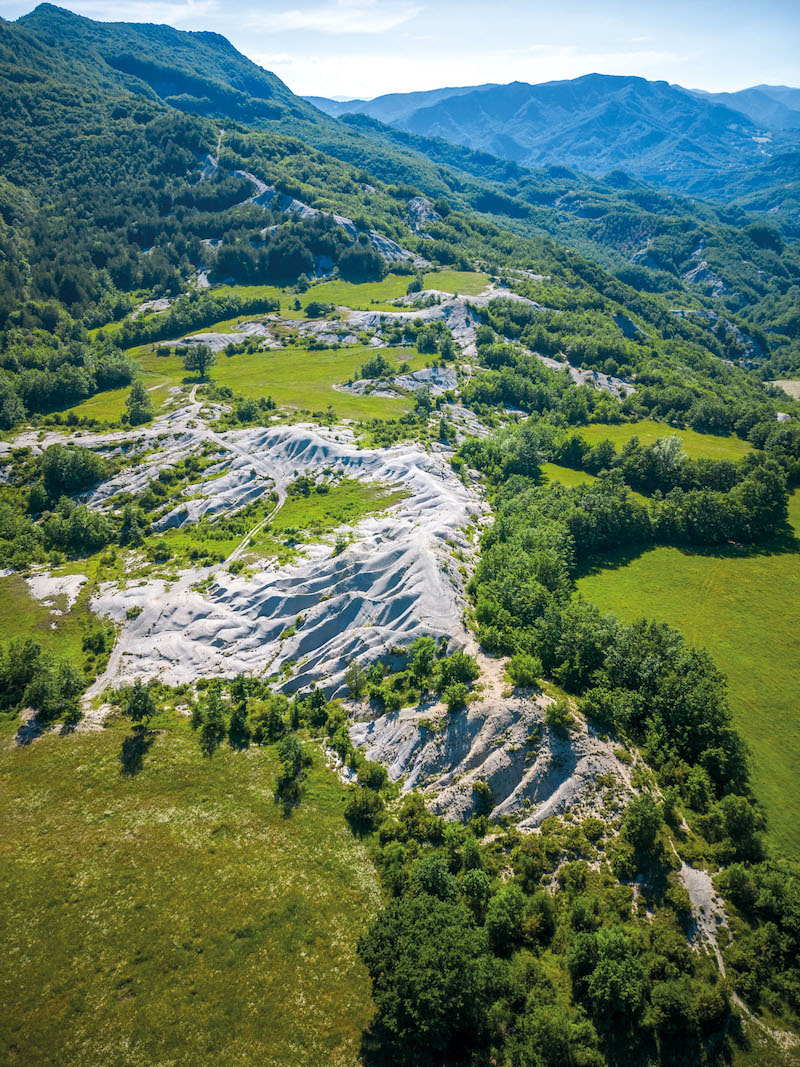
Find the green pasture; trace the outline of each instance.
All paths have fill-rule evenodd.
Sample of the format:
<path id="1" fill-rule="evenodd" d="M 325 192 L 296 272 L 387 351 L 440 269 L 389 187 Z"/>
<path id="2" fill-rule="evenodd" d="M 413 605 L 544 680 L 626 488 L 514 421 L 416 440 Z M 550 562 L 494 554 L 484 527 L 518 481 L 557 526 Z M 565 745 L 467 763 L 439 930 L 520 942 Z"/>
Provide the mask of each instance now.
<path id="1" fill-rule="evenodd" d="M 45 603 L 33 597 L 24 578 L 18 572 L 0 578 L 0 643 L 19 637 L 30 637 L 41 645 L 43 649 L 68 658 L 78 665 L 81 661 L 83 636 L 96 617 L 88 609 L 89 590 L 85 585 L 71 609 L 69 609 L 66 595 L 60 595 Z"/>
<path id="2" fill-rule="evenodd" d="M 637 436 L 642 445 L 650 444 L 662 437 L 676 434 L 681 438 L 685 451 L 690 458 L 703 458 L 737 460 L 750 451 L 751 447 L 748 443 L 732 435 L 728 437 L 706 434 L 701 434 L 689 429 L 678 429 L 654 420 L 645 420 L 635 423 L 613 424 L 594 424 L 576 429 L 592 446 L 605 439 L 610 440 L 619 451 L 633 436 Z"/>
<path id="3" fill-rule="evenodd" d="M 769 819 L 769 841 L 776 852 L 797 859 L 800 855 L 800 779 L 798 774 L 800 745 L 800 629 L 797 618 L 800 607 L 800 491 L 795 492 L 790 503 L 791 529 L 781 541 L 763 550 L 700 551 L 661 546 L 634 556 L 623 552 L 609 558 L 578 582 L 578 589 L 588 600 L 628 621 L 644 616 L 664 620 L 679 629 L 692 644 L 706 646 L 728 679 L 731 704 L 737 726 L 752 752 L 752 783 Z"/>
<path id="4" fill-rule="evenodd" d="M 569 488 L 581 485 L 587 485 L 596 482 L 597 478 L 588 472 L 571 468 L 553 463 L 543 463 L 541 467 L 542 476 L 548 482 L 558 482 Z M 634 498 L 643 503 L 647 503 L 647 497 L 634 490 L 629 490 Z"/>
<path id="5" fill-rule="evenodd" d="M 0 899 L 0 986 L 4 1023 L 0 1031 L 0 1062 L 10 1064 L 148 1067 L 155 1064 L 325 1067 L 356 1064 L 361 1033 L 372 1013 L 368 976 L 356 954 L 356 941 L 380 905 L 378 880 L 364 844 L 354 837 L 342 816 L 344 791 L 317 753 L 300 806 L 288 814 L 272 799 L 278 761 L 274 749 L 234 751 L 225 745 L 211 758 L 204 758 L 183 714 L 165 711 L 153 722 L 154 732 L 137 747 L 124 723 L 100 731 L 46 736 L 25 747 L 16 747 L 8 730 L 0 738 L 0 851 L 4 889 Z"/>
<path id="6" fill-rule="evenodd" d="M 211 291 L 216 295 L 239 295 L 243 297 L 271 297 L 281 300 L 281 317 L 306 317 L 292 310 L 296 298 L 304 309 L 312 301 L 332 304 L 356 310 L 374 310 L 376 305 L 387 305 L 386 310 L 398 310 L 388 306 L 393 301 L 405 295 L 411 278 L 406 275 L 390 274 L 380 282 L 351 283 L 340 279 L 314 284 L 304 294 L 272 286 L 217 286 Z M 427 289 L 437 289 L 448 293 L 474 296 L 482 292 L 489 283 L 489 276 L 482 273 L 445 270 L 423 274 L 423 286 Z"/>
<path id="7" fill-rule="evenodd" d="M 360 420 L 375 418 L 395 418 L 409 410 L 412 399 L 371 396 L 359 396 L 336 390 L 332 386 L 345 383 L 356 376 L 360 367 L 375 351 L 362 345 L 347 348 L 316 350 L 290 347 L 283 349 L 229 355 L 220 352 L 208 375 L 208 382 L 229 386 L 237 395 L 254 398 L 272 396 L 278 405 L 309 412 L 324 410 L 330 405 L 339 417 Z M 168 386 L 194 384 L 199 380 L 188 375 L 179 356 L 156 356 L 154 346 L 143 346 L 131 352 L 138 360 L 143 370 L 142 381 L 159 386 L 152 394 L 157 405 L 168 400 Z M 77 415 L 117 421 L 123 413 L 129 388 L 99 394 L 69 409 Z M 381 349 L 383 355 L 397 360 L 398 366 L 407 361 L 415 370 L 424 366 L 426 360 L 411 348 Z"/>
<path id="8" fill-rule="evenodd" d="M 105 391 L 88 398 L 76 405 L 61 409 L 60 413 L 65 416 L 73 413 L 79 417 L 84 417 L 106 422 L 118 422 L 126 410 L 126 403 L 131 387 L 125 386 L 121 388 Z M 157 415 L 170 398 L 169 385 L 180 384 L 169 377 L 146 373 L 141 376 L 153 403 L 155 412 Z"/>
<path id="9" fill-rule="evenodd" d="M 548 482 L 559 482 L 568 487 L 592 483 L 596 481 L 596 477 L 587 472 L 547 462 L 541 465 L 541 472 L 544 479 Z"/>
<path id="10" fill-rule="evenodd" d="M 279 563 L 288 562 L 296 553 L 296 546 L 343 526 L 351 526 L 366 516 L 382 512 L 407 497 L 407 490 L 382 483 L 343 478 L 340 482 L 312 489 L 307 495 L 299 494 L 288 497 L 272 520 L 255 533 L 247 545 L 245 559 L 274 557 Z M 246 534 L 240 529 L 241 514 L 229 518 L 225 517 L 209 522 L 203 520 L 150 539 L 165 542 L 172 554 L 165 565 L 169 568 L 201 558 L 227 558 L 241 542 Z M 272 502 L 262 501 L 249 506 L 243 513 L 248 529 L 254 529 L 273 508 Z"/>

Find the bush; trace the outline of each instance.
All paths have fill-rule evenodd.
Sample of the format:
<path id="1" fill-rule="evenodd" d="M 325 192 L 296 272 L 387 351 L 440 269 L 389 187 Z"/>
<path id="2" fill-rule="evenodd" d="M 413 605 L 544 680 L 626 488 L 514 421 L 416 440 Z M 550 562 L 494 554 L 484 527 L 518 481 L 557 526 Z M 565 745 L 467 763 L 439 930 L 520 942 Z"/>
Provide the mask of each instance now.
<path id="1" fill-rule="evenodd" d="M 442 694 L 449 713 L 454 714 L 463 709 L 466 705 L 467 699 L 469 695 L 469 688 L 464 682 L 454 682 L 447 686 Z"/>
<path id="2" fill-rule="evenodd" d="M 543 671 L 542 663 L 539 657 L 524 653 L 517 653 L 512 656 L 507 665 L 506 671 L 513 686 L 521 688 L 536 688 Z"/>
<path id="3" fill-rule="evenodd" d="M 563 732 L 567 730 L 573 721 L 573 717 L 568 703 L 565 699 L 560 699 L 548 704 L 545 715 L 547 725 L 552 729 L 559 732 Z"/>
<path id="4" fill-rule="evenodd" d="M 385 816 L 385 807 L 383 799 L 378 792 L 371 788 L 358 784 L 350 790 L 348 800 L 344 810 L 345 818 L 356 828 L 367 830 L 372 830 L 376 829 Z"/>

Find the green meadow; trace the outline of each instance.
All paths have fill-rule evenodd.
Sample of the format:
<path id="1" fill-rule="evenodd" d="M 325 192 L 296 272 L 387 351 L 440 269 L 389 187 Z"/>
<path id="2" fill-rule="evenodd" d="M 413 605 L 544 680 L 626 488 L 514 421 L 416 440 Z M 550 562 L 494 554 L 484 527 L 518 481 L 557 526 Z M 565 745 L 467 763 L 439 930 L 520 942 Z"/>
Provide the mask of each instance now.
<path id="1" fill-rule="evenodd" d="M 351 283 L 339 279 L 315 284 L 302 294 L 273 286 L 216 286 L 212 291 L 215 295 L 236 294 L 246 297 L 261 296 L 273 297 L 280 300 L 282 317 L 305 317 L 293 310 L 296 298 L 303 309 L 312 301 L 328 303 L 354 310 L 374 310 L 376 305 L 387 305 L 405 295 L 411 278 L 406 275 L 390 274 L 380 282 Z M 447 293 L 474 296 L 482 292 L 491 280 L 485 273 L 443 270 L 423 274 L 423 286 L 427 289 L 437 289 Z"/>
<path id="2" fill-rule="evenodd" d="M 0 993 L 5 1021 L 0 1031 L 0 1060 L 5 1064 L 80 1064 L 84 1067 L 148 1067 L 155 1064 L 340 1067 L 357 1063 L 361 1031 L 372 1015 L 368 976 L 356 954 L 356 939 L 380 906 L 380 890 L 366 847 L 351 832 L 342 816 L 345 792 L 317 753 L 301 804 L 288 815 L 272 800 L 277 761 L 274 749 L 220 750 L 210 759 L 204 758 L 183 714 L 168 711 L 154 721 L 149 743 L 132 749 L 128 727 L 118 723 L 96 732 L 49 736 L 17 748 L 8 729 L 0 737 L 0 851 L 4 888 L 0 900 Z"/>
<path id="3" fill-rule="evenodd" d="M 769 841 L 777 852 L 793 858 L 800 858 L 800 793 L 797 788 L 797 768 L 800 746 L 800 629 L 797 616 L 800 605 L 800 490 L 790 500 L 790 531 L 780 543 L 758 550 L 701 551 L 662 546 L 633 556 L 625 553 L 610 557 L 577 583 L 580 594 L 628 622 L 643 616 L 666 621 L 680 630 L 691 643 L 707 647 L 720 669 L 727 675 L 734 721 L 751 749 L 753 787 L 769 818 Z"/>
<path id="4" fill-rule="evenodd" d="M 732 435 L 727 437 L 699 433 L 690 429 L 678 429 L 654 420 L 644 420 L 636 423 L 612 424 L 594 424 L 578 428 L 578 432 L 592 445 L 604 439 L 610 440 L 619 450 L 634 436 L 638 437 L 641 444 L 646 445 L 652 443 L 660 438 L 677 434 L 680 438 L 687 454 L 690 458 L 739 459 L 751 450 L 751 445 Z"/>
<path id="5" fill-rule="evenodd" d="M 278 405 L 302 411 L 324 411 L 330 404 L 338 417 L 359 420 L 375 418 L 395 418 L 409 410 L 412 401 L 404 397 L 357 396 L 333 388 L 357 376 L 359 368 L 375 351 L 362 345 L 347 348 L 317 350 L 289 347 L 284 349 L 241 353 L 231 356 L 220 352 L 208 375 L 208 382 L 228 386 L 238 395 L 254 398 L 271 395 Z M 158 388 L 151 394 L 163 404 L 168 398 L 168 386 L 196 383 L 197 379 L 187 376 L 181 358 L 175 355 L 157 356 L 151 345 L 132 351 L 143 369 L 142 379 L 148 387 L 155 384 Z M 124 412 L 129 388 L 99 394 L 63 412 L 116 422 Z M 398 366 L 407 361 L 414 370 L 424 366 L 425 360 L 412 348 L 380 349 L 384 357 L 397 359 Z"/>

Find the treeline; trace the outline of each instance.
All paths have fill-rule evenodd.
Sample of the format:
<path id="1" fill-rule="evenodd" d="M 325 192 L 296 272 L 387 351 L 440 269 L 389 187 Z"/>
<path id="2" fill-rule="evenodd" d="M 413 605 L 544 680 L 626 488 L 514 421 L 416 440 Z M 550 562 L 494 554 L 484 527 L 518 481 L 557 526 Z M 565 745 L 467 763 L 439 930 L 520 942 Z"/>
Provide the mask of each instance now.
<path id="1" fill-rule="evenodd" d="M 384 1063 L 422 1067 L 468 1064 L 540 1065 L 562 1063 L 600 1067 L 648 1052 L 653 1062 L 700 1062 L 722 1042 L 730 1010 L 729 993 L 686 944 L 685 903 L 661 842 L 662 812 L 649 796 L 629 805 L 621 832 L 642 870 L 661 872 L 663 888 L 649 903 L 656 909 L 651 920 L 636 917 L 631 888 L 618 884 L 600 857 L 613 841 L 602 820 L 591 817 L 570 825 L 549 818 L 536 836 L 497 829 L 492 844 L 480 844 L 486 824 L 480 816 L 467 826 L 446 823 L 428 812 L 419 793 L 405 797 L 396 814 L 381 825 L 374 853 L 390 900 L 359 941 L 359 953 L 371 977 L 376 1014 L 364 1037 L 362 1051 L 368 1067 Z M 556 877 L 556 893 L 543 887 L 544 879 Z"/>
<path id="2" fill-rule="evenodd" d="M 277 298 L 261 295 L 243 296 L 233 293 L 222 295 L 193 291 L 183 295 L 174 302 L 167 312 L 125 320 L 111 338 L 124 348 L 171 339 L 179 339 L 185 334 L 200 330 L 219 321 L 250 313 L 268 313 L 280 310 L 280 302 Z"/>
<path id="3" fill-rule="evenodd" d="M 136 370 L 135 364 L 111 343 L 89 343 L 85 338 L 85 331 L 80 328 L 74 329 L 56 314 L 49 329 L 13 329 L 6 334 L 4 347 L 0 351 L 0 429 L 10 429 L 30 415 L 49 412 L 81 401 L 101 390 L 118 388 L 131 382 Z"/>
<path id="4" fill-rule="evenodd" d="M 382 280 L 388 270 L 387 262 L 371 245 L 368 232 L 361 231 L 354 243 L 330 215 L 319 214 L 307 219 L 294 218 L 271 231 L 262 227 L 255 233 L 226 237 L 218 248 L 212 263 L 214 277 L 219 280 L 232 278 L 239 284 L 295 284 L 303 275 L 307 278 L 321 271 L 327 273 L 336 268 L 345 280 L 355 282 Z"/>
<path id="5" fill-rule="evenodd" d="M 677 633 L 659 624 L 626 626 L 571 595 L 577 570 L 596 555 L 625 546 L 661 542 L 706 543 L 758 540 L 775 535 L 786 517 L 787 492 L 784 474 L 776 462 L 754 453 L 735 465 L 706 463 L 687 467 L 685 473 L 724 488 L 674 488 L 643 503 L 632 495 L 619 470 L 601 475 L 594 483 L 571 488 L 539 485 L 540 439 L 535 424 L 530 423 L 498 438 L 466 442 L 461 453 L 471 464 L 486 471 L 494 486 L 495 522 L 482 538 L 482 555 L 470 587 L 482 643 L 501 654 L 524 653 L 539 657 L 546 674 L 570 691 L 585 698 L 587 712 L 610 729 L 621 730 L 637 740 L 665 783 L 696 799 L 691 784 L 700 776 L 712 795 L 746 792 L 747 775 L 743 751 L 731 724 L 724 683 L 707 654 L 688 648 Z M 676 460 L 675 440 L 654 445 L 655 453 Z M 626 460 L 641 452 L 634 446 Z"/>
<path id="6" fill-rule="evenodd" d="M 719 544 L 732 541 L 746 543 L 762 541 L 780 533 L 788 513 L 787 478 L 780 460 L 753 451 L 738 462 L 687 459 L 677 436 L 643 447 L 633 438 L 618 456 L 608 440 L 590 448 L 578 435 L 558 434 L 549 423 L 530 421 L 493 438 L 465 441 L 460 456 L 495 482 L 498 536 L 524 523 L 527 514 L 531 521 L 558 522 L 569 535 L 571 557 L 576 564 L 613 547 L 653 543 Z M 569 488 L 559 484 L 543 487 L 538 484 L 539 466 L 543 458 L 571 464 L 598 474 L 598 481 Z M 654 494 L 647 500 L 637 499 L 630 491 L 631 484 Z M 795 472 L 796 459 L 788 464 Z"/>
<path id="7" fill-rule="evenodd" d="M 731 1007 L 728 988 L 686 943 L 689 901 L 671 864 L 664 821 L 679 818 L 673 797 L 660 806 L 648 795 L 633 800 L 610 824 L 592 816 L 570 823 L 550 817 L 535 836 L 499 825 L 489 837 L 487 814 L 478 814 L 465 826 L 432 815 L 418 792 L 399 800 L 385 768 L 352 748 L 345 709 L 317 688 L 291 697 L 272 691 L 268 682 L 240 675 L 232 680 L 200 680 L 196 696 L 187 685 L 170 692 L 157 683 L 124 685 L 111 698 L 139 731 L 149 730 L 164 701 L 187 700 L 200 751 L 210 759 L 222 745 L 241 750 L 256 745 L 272 746 L 278 761 L 273 798 L 288 814 L 303 802 L 309 765 L 319 756 L 311 738 L 335 752 L 350 778 L 342 813 L 356 834 L 363 836 L 379 869 L 388 902 L 359 940 L 358 952 L 371 977 L 376 1016 L 362 1038 L 365 1064 L 452 1065 L 576 1063 L 601 1067 L 643 1048 L 659 1053 L 664 1062 L 698 1062 L 722 1042 Z M 456 662 L 424 638 L 409 649 L 403 685 L 434 684 L 443 663 Z M 653 915 L 638 914 L 630 885 L 620 885 L 606 860 L 643 874 L 638 889 Z M 354 660 L 347 673 L 352 695 L 367 692 L 363 668 Z M 555 878 L 556 893 L 544 886 Z M 382 685 L 392 676 L 383 668 Z"/>
<path id="8" fill-rule="evenodd" d="M 79 698 L 86 685 L 84 678 L 69 660 L 44 652 L 39 642 L 27 637 L 14 639 L 0 648 L 0 714 L 17 714 L 20 708 L 29 708 L 36 713 L 38 725 L 43 726 L 60 720 L 66 725 L 74 725 L 81 717 Z"/>
<path id="9" fill-rule="evenodd" d="M 751 472 L 754 465 L 767 458 L 779 467 L 790 485 L 800 481 L 800 424 L 792 421 L 780 423 L 772 419 L 753 423 L 749 435 L 757 451 L 737 461 L 706 458 L 690 459 L 684 450 L 679 435 L 670 433 L 665 425 L 665 435 L 650 445 L 642 445 L 635 433 L 619 452 L 612 441 L 604 439 L 591 446 L 581 433 L 563 425 L 563 420 L 547 418 L 534 418 L 481 442 L 467 442 L 463 456 L 469 455 L 493 480 L 507 473 L 528 473 L 525 469 L 511 469 L 529 461 L 536 464 L 537 458 L 597 475 L 604 470 L 619 472 L 630 487 L 645 493 L 667 493 L 674 488 L 730 490 Z"/>
<path id="10" fill-rule="evenodd" d="M 34 562 L 46 562 L 49 552 L 85 554 L 99 550 L 118 538 L 125 522 L 121 526 L 105 514 L 76 503 L 73 498 L 109 477 L 112 469 L 108 461 L 90 449 L 56 444 L 48 447 L 41 457 L 33 458 L 25 449 L 17 451 L 0 499 L 0 565 L 22 569 Z"/>

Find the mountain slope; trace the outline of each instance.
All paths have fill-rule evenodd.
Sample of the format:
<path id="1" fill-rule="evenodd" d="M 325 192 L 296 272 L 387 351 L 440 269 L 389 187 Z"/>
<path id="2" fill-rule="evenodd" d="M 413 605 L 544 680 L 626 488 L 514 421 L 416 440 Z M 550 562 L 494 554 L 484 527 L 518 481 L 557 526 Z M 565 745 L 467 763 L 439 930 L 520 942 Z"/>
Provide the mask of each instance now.
<path id="1" fill-rule="evenodd" d="M 409 133 L 437 137 L 529 166 L 566 165 L 598 176 L 619 167 L 648 182 L 703 194 L 708 183 L 723 174 L 747 168 L 771 157 L 778 147 L 798 140 L 792 132 L 763 136 L 759 126 L 739 111 L 664 82 L 649 82 L 642 78 L 592 75 L 573 80 L 530 85 L 523 83 L 480 87 L 465 91 L 441 90 L 448 95 L 416 94 L 419 98 L 383 98 L 357 106 L 357 111 L 388 122 Z"/>
<path id="2" fill-rule="evenodd" d="M 758 86 L 731 93 L 718 93 L 714 94 L 695 92 L 701 98 L 715 102 L 745 115 L 758 125 L 776 130 L 800 129 L 800 91 L 787 89 L 785 99 L 774 93 L 771 86 Z M 793 100 L 791 93 L 796 93 L 797 101 Z"/>

